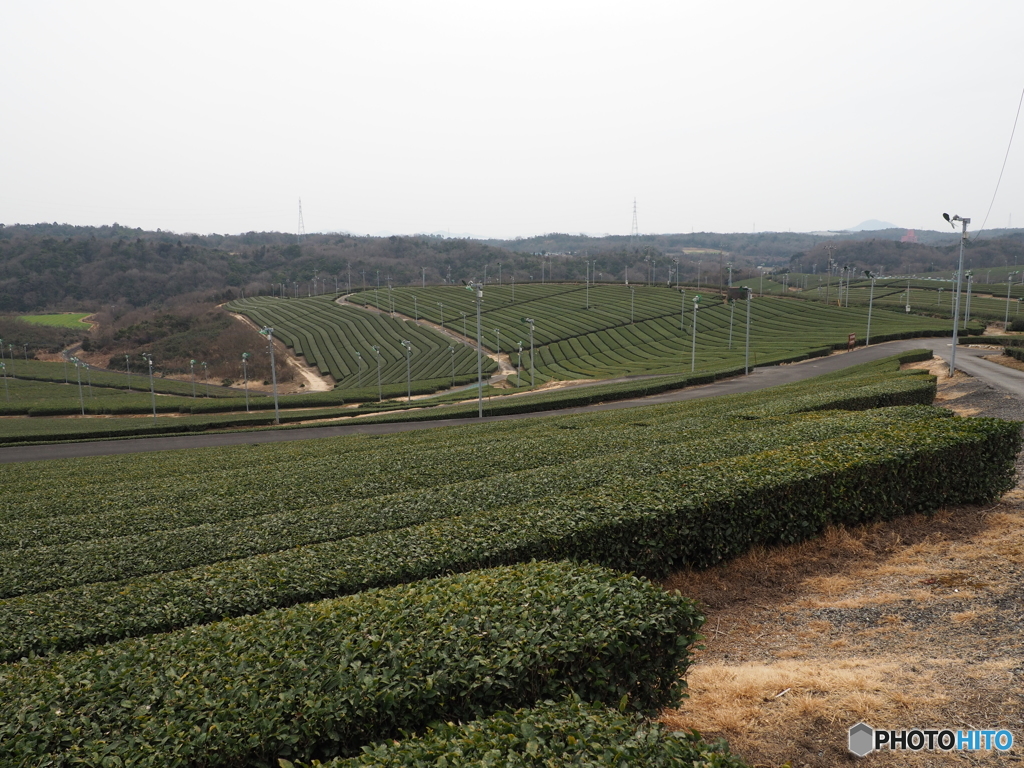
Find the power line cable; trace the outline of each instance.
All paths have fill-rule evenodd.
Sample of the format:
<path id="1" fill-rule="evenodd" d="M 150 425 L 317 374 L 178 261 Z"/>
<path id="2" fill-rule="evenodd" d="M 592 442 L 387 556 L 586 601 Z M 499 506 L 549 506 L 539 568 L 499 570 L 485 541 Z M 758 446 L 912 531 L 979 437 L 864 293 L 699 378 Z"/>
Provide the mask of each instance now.
<path id="1" fill-rule="evenodd" d="M 980 229 L 976 230 L 972 239 L 977 239 L 982 230 L 983 232 L 994 203 L 1007 161 L 1015 132 L 1021 109 L 1021 105 L 1024 104 L 1024 90 L 1022 90 L 1021 98 L 1019 102 L 1018 107 L 1005 156 L 990 204 Z"/>

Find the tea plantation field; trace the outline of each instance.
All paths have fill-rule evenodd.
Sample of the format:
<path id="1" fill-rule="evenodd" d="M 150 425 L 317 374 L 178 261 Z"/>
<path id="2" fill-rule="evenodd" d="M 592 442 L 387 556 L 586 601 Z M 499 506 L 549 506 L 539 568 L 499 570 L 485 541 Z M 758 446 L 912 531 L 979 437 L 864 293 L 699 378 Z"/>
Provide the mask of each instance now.
<path id="1" fill-rule="evenodd" d="M 909 302 L 912 314 L 929 315 L 951 319 L 955 306 L 956 283 L 951 280 L 918 278 L 908 279 L 878 279 L 871 299 L 870 281 L 862 279 L 852 281 L 847 300 L 845 285 L 843 289 L 843 301 L 851 307 L 867 307 L 870 299 L 876 309 L 881 308 L 905 313 L 905 308 Z M 970 317 L 977 321 L 1000 322 L 1006 319 L 1013 320 L 1020 317 L 1020 305 L 1024 297 L 1024 285 L 1018 283 L 984 284 L 975 282 L 971 287 Z M 833 278 L 831 287 L 827 294 L 823 283 L 793 294 L 811 301 L 825 301 L 826 294 L 833 305 L 839 300 L 837 279 Z M 961 317 L 963 317 L 967 303 L 967 285 L 965 280 L 961 287 Z M 907 293 L 909 284 L 909 301 Z"/>
<path id="2" fill-rule="evenodd" d="M 132 393 L 135 398 L 145 394 L 147 403 L 151 385 L 145 361 L 141 359 L 132 361 L 132 372 L 127 373 L 95 368 L 76 368 L 73 363 L 15 359 L 6 358 L 5 371 L 9 381 L 48 382 L 64 385 L 77 385 L 79 377 L 84 387 L 92 387 L 93 391 L 85 391 L 88 397 L 96 397 L 101 389 L 105 389 L 104 396 Z M 197 397 L 237 397 L 239 392 L 214 384 L 207 385 L 201 375 L 197 375 L 195 386 L 190 382 L 161 377 L 158 360 L 151 386 L 157 394 L 174 395 L 191 398 L 194 392 Z M 52 395 L 40 394 L 42 399 L 62 398 L 51 388 Z M 71 396 L 77 403 L 78 395 L 77 387 Z M 41 387 L 37 391 L 44 394 L 47 390 Z"/>
<path id="3" fill-rule="evenodd" d="M 245 315 L 261 326 L 272 326 L 275 330 L 275 335 L 324 375 L 332 375 L 343 388 L 361 388 L 377 382 L 379 361 L 381 382 L 385 384 L 405 383 L 408 375 L 415 381 L 449 378 L 460 381 L 477 374 L 477 355 L 475 350 L 430 329 L 386 314 L 370 313 L 338 304 L 328 295 L 298 299 L 258 297 L 234 301 L 225 306 L 228 310 Z M 483 372 L 488 375 L 498 367 L 486 356 L 483 360 Z M 410 342 L 413 350 L 407 361 L 407 350 L 402 341 Z"/>
<path id="4" fill-rule="evenodd" d="M 660 731 L 643 718 L 679 700 L 703 616 L 691 600 L 663 592 L 644 579 L 682 567 L 705 567 L 756 546 L 807 539 L 831 524 L 863 522 L 992 498 L 1012 486 L 1019 426 L 990 419 L 964 419 L 932 406 L 935 380 L 890 358 L 796 384 L 749 394 L 616 411 L 435 429 L 420 432 L 0 466 L 0 750 L 2 765 L 275 766 L 339 758 L 339 765 L 459 764 L 464 749 L 482 750 L 497 765 L 521 764 L 518 755 L 587 760 L 590 765 L 743 765 L 722 746 Z"/>
<path id="5" fill-rule="evenodd" d="M 534 319 L 534 378 L 537 384 L 554 379 L 608 378 L 629 375 L 679 373 L 721 370 L 744 365 L 746 303 L 724 304 L 719 294 L 702 290 L 696 321 L 696 345 L 693 338 L 695 290 L 681 291 L 666 287 L 558 284 L 487 287 L 482 308 L 482 342 L 489 351 L 511 353 L 510 362 L 521 367 L 521 376 L 508 379 L 515 386 L 530 386 L 529 326 L 523 318 Z M 863 341 L 867 330 L 867 309 L 859 307 L 842 308 L 765 296 L 751 301 L 751 366 L 772 364 L 822 350 L 845 346 L 850 332 Z M 427 320 L 475 339 L 475 297 L 463 287 L 432 287 L 360 292 L 347 298 L 351 302 L 374 308 L 376 301 L 384 314 L 369 314 L 376 322 L 394 322 L 387 313 L 392 309 L 405 316 Z M 315 340 L 328 316 L 353 312 L 345 307 L 330 308 L 332 300 L 321 298 L 292 300 L 254 299 L 230 305 L 249 314 L 258 304 L 260 321 L 290 322 L 293 335 Z M 874 308 L 871 331 L 873 341 L 951 333 L 948 324 L 939 319 Z M 354 386 L 351 361 L 347 363 L 343 343 L 360 346 L 341 333 L 333 337 L 333 346 L 300 344 L 299 348 L 311 363 L 340 377 L 341 386 Z M 316 310 L 304 308 L 304 302 L 315 302 Z M 442 354 L 433 365 L 445 362 Z M 520 360 L 519 343 L 525 349 Z"/>
<path id="6" fill-rule="evenodd" d="M 520 370 L 506 381 L 515 389 L 556 379 L 596 379 L 650 375 L 662 377 L 657 385 L 603 385 L 584 394 L 544 393 L 502 405 L 503 390 L 486 389 L 486 413 L 496 414 L 640 396 L 742 372 L 746 362 L 746 303 L 724 305 L 716 293 L 703 292 L 693 341 L 693 295 L 663 287 L 637 287 L 634 293 L 624 286 L 518 285 L 513 302 L 511 286 L 487 289 L 484 342 L 489 351 L 510 350 L 509 339 L 515 337 L 516 349 L 508 360 Z M 284 342 L 338 382 L 334 391 L 281 396 L 282 423 L 355 415 L 344 407 L 363 403 L 360 414 L 442 404 L 465 397 L 456 390 L 425 401 L 400 402 L 409 395 L 426 395 L 476 381 L 477 355 L 473 345 L 400 317 L 338 304 L 327 296 L 303 299 L 251 298 L 228 306 L 261 324 L 271 324 Z M 273 423 L 273 397 L 220 387 L 154 377 L 158 419 L 118 418 L 151 414 L 148 375 L 79 369 L 64 363 L 9 359 L 0 405 L 0 416 L 32 416 L 31 421 L 0 419 L 0 442 L 50 441 L 56 439 L 86 439 L 263 426 Z M 750 367 L 799 360 L 845 346 L 849 332 L 862 339 L 867 329 L 864 307 L 841 308 L 766 296 L 751 301 Z M 472 334 L 473 295 L 462 288 L 396 289 L 389 295 L 397 310 L 440 322 L 443 311 L 450 330 L 455 311 L 467 310 L 466 331 Z M 872 318 L 872 340 L 950 333 L 943 320 L 876 309 Z M 410 414 L 410 419 L 470 416 L 468 405 L 463 414 L 452 411 Z M 534 370 L 530 369 L 527 314 L 535 320 Z M 489 375 L 497 366 L 485 356 L 482 369 Z M 368 301 L 375 292 L 353 295 L 353 301 Z M 74 422 L 61 416 L 103 417 Z M 523 355 L 518 354 L 519 337 L 527 338 Z M 410 356 L 401 341 L 411 342 Z"/>

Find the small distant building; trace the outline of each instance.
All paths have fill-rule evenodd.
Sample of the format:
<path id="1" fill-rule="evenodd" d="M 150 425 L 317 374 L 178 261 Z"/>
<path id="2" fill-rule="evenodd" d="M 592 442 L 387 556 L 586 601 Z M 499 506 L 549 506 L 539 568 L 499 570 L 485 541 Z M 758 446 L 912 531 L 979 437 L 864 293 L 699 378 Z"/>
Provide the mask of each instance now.
<path id="1" fill-rule="evenodd" d="M 747 298 L 747 293 L 748 289 L 745 287 L 730 287 L 726 289 L 725 295 L 723 298 L 724 301 L 743 300 Z"/>
<path id="2" fill-rule="evenodd" d="M 901 238 L 900 242 L 909 243 L 917 243 L 918 241 L 914 229 L 909 229 Z"/>

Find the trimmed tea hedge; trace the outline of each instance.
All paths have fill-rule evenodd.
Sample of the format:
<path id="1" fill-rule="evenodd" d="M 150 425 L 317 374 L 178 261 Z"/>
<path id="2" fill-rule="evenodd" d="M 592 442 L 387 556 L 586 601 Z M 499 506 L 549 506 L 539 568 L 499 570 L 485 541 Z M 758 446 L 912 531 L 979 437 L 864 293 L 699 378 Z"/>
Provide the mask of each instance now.
<path id="1" fill-rule="evenodd" d="M 559 442 L 576 442 L 576 452 L 566 451 L 566 464 L 546 461 L 540 466 L 457 482 L 453 477 L 438 473 L 438 485 L 324 506 L 310 506 L 277 513 L 166 529 L 160 526 L 173 519 L 182 522 L 184 509 L 156 517 L 157 510 L 140 515 L 137 507 L 101 516 L 15 519 L 0 528 L 7 539 L 21 542 L 58 540 L 64 543 L 9 549 L 0 560 L 0 599 L 103 581 L 121 580 L 367 534 L 490 509 L 533 503 L 557 491 L 562 496 L 588 492 L 600 486 L 681 469 L 688 466 L 766 450 L 851 435 L 897 423 L 953 417 L 949 411 L 918 406 L 851 413 L 827 412 L 758 420 L 674 421 L 623 430 L 634 440 L 610 440 L 605 431 L 590 429 Z M 512 454 L 554 459 L 549 452 L 525 453 L 530 442 L 539 443 L 545 437 L 531 434 L 527 441 L 511 440 Z M 192 520 L 198 524 L 212 515 L 199 504 Z M 128 535 L 137 524 L 157 526 L 152 532 Z M 701 436 L 676 442 L 687 431 Z M 615 449 L 602 456 L 600 450 Z M 501 470 L 497 462 L 489 468 Z"/>
<path id="2" fill-rule="evenodd" d="M 331 391 L 284 395 L 278 398 L 279 409 L 321 408 L 356 403 L 377 403 L 379 399 L 405 399 L 408 394 L 415 396 L 432 394 L 449 388 L 453 382 L 450 377 L 426 380 L 413 380 L 410 387 L 405 381 L 399 384 L 383 384 L 379 391 L 375 382 L 360 389 L 335 389 Z M 245 411 L 245 399 L 238 398 L 205 403 L 201 398 L 180 407 L 181 413 L 202 414 Z M 274 410 L 274 402 L 271 396 L 250 397 L 250 410 Z M 475 373 L 458 375 L 455 379 L 455 385 L 475 383 L 478 377 Z"/>
<path id="3" fill-rule="evenodd" d="M 0 506 L 0 548 L 13 548 L 164 530 L 331 504 L 351 499 L 445 485 L 633 449 L 637 445 L 661 444 L 707 439 L 707 432 L 720 432 L 719 420 L 774 404 L 770 411 L 778 415 L 792 412 L 807 394 L 814 393 L 816 409 L 849 396 L 850 388 L 891 378 L 897 388 L 908 375 L 921 382 L 921 401 L 926 403 L 932 379 L 921 372 L 895 372 L 898 362 L 891 358 L 802 382 L 744 394 L 611 411 L 559 416 L 555 418 L 482 423 L 388 436 L 359 436 L 263 445 L 35 463 L 32 474 L 15 465 L 0 465 L 0 486 L 4 487 L 4 504 Z M 482 449 L 500 444 L 502 451 L 488 451 L 488 462 L 476 461 Z M 196 472 L 196 459 L 201 456 L 202 472 Z"/>
<path id="4" fill-rule="evenodd" d="M 932 403 L 936 393 L 936 377 L 908 371 L 908 375 L 896 376 L 890 375 L 849 380 L 841 395 L 830 388 L 786 399 L 781 398 L 737 415 L 749 418 L 761 418 L 781 413 L 806 412 L 835 409 L 855 410 Z"/>
<path id="5" fill-rule="evenodd" d="M 217 428 L 272 427 L 273 418 L 267 411 L 256 410 L 252 414 L 235 413 L 221 416 L 193 417 L 187 420 L 163 419 L 156 426 L 147 420 L 132 419 L 74 420 L 39 420 L 32 422 L 10 422 L 5 426 L 8 434 L 0 435 L 0 443 L 17 443 L 96 439 L 196 432 Z M 589 386 L 578 389 L 536 393 L 514 397 L 486 398 L 484 402 L 484 416 L 495 416 L 578 407 L 604 402 L 650 396 L 666 391 L 704 384 L 741 374 L 743 368 L 707 373 L 648 377 L 621 383 Z M 476 402 L 437 407 L 432 401 L 418 401 L 410 413 L 403 402 L 371 406 L 371 410 L 398 411 L 358 419 L 359 424 L 457 419 L 477 416 Z M 376 399 L 376 392 L 365 389 L 346 395 L 341 391 L 302 395 L 303 400 L 291 400 L 291 407 L 302 407 L 296 412 L 283 411 L 280 418 L 282 424 L 342 416 L 354 412 L 333 410 L 303 410 L 307 405 L 340 402 L 336 399 L 344 395 L 351 402 Z M 854 377 L 863 371 L 874 370 L 877 374 L 898 364 L 894 361 L 910 362 L 914 352 L 879 361 L 884 367 L 874 369 L 874 363 L 860 365 L 839 373 L 843 378 Z M 448 385 L 446 381 L 422 382 L 430 392 Z M 195 412 L 207 407 L 216 408 L 221 406 L 196 401 Z M 771 364 L 793 361 L 780 359 Z M 926 350 L 922 353 L 930 358 L 931 352 Z M 385 396 L 396 395 L 386 389 Z M 794 360 L 808 357 L 800 354 Z M 301 427 L 318 426 L 303 423 Z"/>
<path id="6" fill-rule="evenodd" d="M 742 375 L 742 369 L 703 374 L 693 374 L 675 377 L 657 377 L 627 384 L 587 387 L 578 389 L 501 399 L 484 404 L 484 416 L 497 416 L 586 406 L 598 403 L 645 397 L 672 390 L 712 383 L 717 380 Z M 832 390 L 811 396 L 825 408 L 869 408 L 900 404 L 932 403 L 935 393 L 935 379 L 922 372 L 913 371 L 908 381 L 892 386 L 905 394 L 895 399 L 886 397 L 884 386 L 871 393 L 866 393 L 848 406 L 844 398 Z M 366 418 L 360 423 L 382 423 L 400 421 L 422 421 L 451 419 L 476 414 L 478 406 L 473 403 L 407 413 L 396 413 Z M 780 398 L 778 412 L 793 412 L 801 408 L 789 408 Z M 837 404 L 829 407 L 829 401 Z"/>
<path id="7" fill-rule="evenodd" d="M 553 496 L 525 505 L 486 510 L 414 526 L 128 581 L 103 583 L 6 600 L 0 603 L 0 659 L 9 660 L 31 653 L 73 649 L 93 643 L 146 634 L 390 584 L 413 581 L 443 573 L 538 559 L 574 558 L 638 573 L 661 574 L 684 565 L 702 567 L 739 554 L 755 544 L 789 543 L 811 537 L 830 524 L 862 522 L 935 509 L 946 504 L 984 502 L 1012 487 L 1015 457 L 1022 441 L 1018 424 L 989 419 L 942 418 L 894 425 L 861 433 L 711 462 L 655 475 L 631 478 L 585 492 Z"/>
<path id="8" fill-rule="evenodd" d="M 327 768 L 357 768 L 364 765 L 379 768 L 420 768 L 424 766 L 491 766 L 495 768 L 542 768 L 556 766 L 671 768 L 747 768 L 747 762 L 732 754 L 724 740 L 708 744 L 695 732 L 669 732 L 660 724 L 598 704 L 585 703 L 576 696 L 561 702 L 545 702 L 535 707 L 512 712 L 502 711 L 488 718 L 458 725 L 450 723 L 435 725 L 423 735 L 366 747 L 358 757 L 336 759 L 325 764 L 315 761 L 312 765 Z M 293 765 L 290 761 L 282 761 L 281 768 L 309 768 L 304 764 Z"/>
<path id="9" fill-rule="evenodd" d="M 691 646 L 704 619 L 692 602 L 644 582 L 591 565 L 533 563 L 455 576 L 338 599 L 56 657 L 0 667 L 0 764 L 17 765 L 237 766 L 269 763 L 275 756 L 304 760 L 355 752 L 361 745 L 436 721 L 470 719 L 574 692 L 587 700 L 627 704 L 630 710 L 648 713 L 679 701 Z"/>

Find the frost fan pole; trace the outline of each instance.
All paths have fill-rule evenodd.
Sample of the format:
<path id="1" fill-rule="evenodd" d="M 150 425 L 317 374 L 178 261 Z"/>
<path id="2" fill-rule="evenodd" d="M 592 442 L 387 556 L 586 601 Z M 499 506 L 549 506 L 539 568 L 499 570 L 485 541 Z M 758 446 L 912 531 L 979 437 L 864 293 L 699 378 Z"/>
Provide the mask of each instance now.
<path id="1" fill-rule="evenodd" d="M 956 277 L 957 281 L 952 339 L 951 356 L 949 375 L 953 377 L 955 370 L 955 359 L 958 340 L 958 331 L 963 265 L 964 243 L 966 239 L 966 226 L 972 221 L 969 217 L 963 218 L 958 215 L 950 217 L 947 213 L 943 213 L 943 218 L 955 228 L 954 221 L 960 221 L 962 225 L 958 269 Z"/>
<path id="2" fill-rule="evenodd" d="M 267 337 L 268 341 L 270 355 L 272 368 L 272 378 L 275 409 L 275 424 L 280 425 L 279 405 L 278 396 L 278 392 L 276 376 L 276 367 L 273 344 L 273 328 L 269 327 L 264 327 L 259 333 Z"/>
<path id="3" fill-rule="evenodd" d="M 482 392 L 482 332 L 481 307 L 483 296 L 483 285 L 480 283 L 471 283 L 466 285 L 467 290 L 475 290 L 477 321 L 478 385 L 478 417 L 483 419 Z"/>

